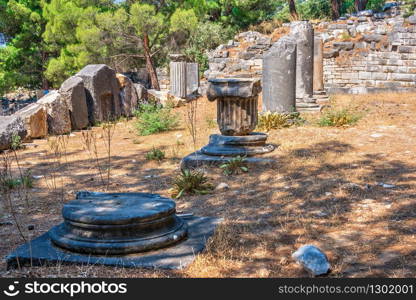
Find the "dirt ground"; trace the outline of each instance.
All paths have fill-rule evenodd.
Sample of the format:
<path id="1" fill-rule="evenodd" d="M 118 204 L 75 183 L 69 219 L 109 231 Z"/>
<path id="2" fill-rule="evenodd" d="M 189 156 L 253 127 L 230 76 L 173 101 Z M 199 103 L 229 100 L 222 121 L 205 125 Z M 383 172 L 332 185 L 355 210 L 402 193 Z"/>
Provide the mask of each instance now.
<path id="1" fill-rule="evenodd" d="M 186 196 L 176 201 L 178 212 L 191 212 L 196 215 L 223 217 L 224 221 L 208 244 L 205 252 L 199 255 L 189 267 L 180 271 L 168 271 L 88 266 L 26 267 L 19 270 L 6 270 L 5 259 L 1 261 L 0 276 L 5 277 L 246 277 L 305 277 L 309 276 L 290 256 L 296 249 L 305 244 L 313 244 L 319 247 L 328 255 L 332 268 L 329 277 L 415 277 L 416 273 L 416 152 L 416 94 L 385 94 L 358 96 L 346 95 L 333 97 L 330 104 L 334 107 L 348 107 L 364 116 L 356 125 L 343 128 L 319 127 L 315 124 L 320 113 L 303 114 L 308 121 L 305 125 L 270 131 L 269 141 L 279 147 L 267 156 L 275 158 L 277 163 L 274 169 L 250 168 L 248 173 L 232 176 L 224 176 L 219 169 L 206 170 L 213 185 L 224 181 L 231 187 L 227 190 L 201 196 Z M 35 146 L 17 152 L 21 169 L 30 171 L 35 178 L 26 203 L 15 192 L 13 205 L 23 235 L 27 240 L 40 235 L 62 221 L 60 213 L 63 203 L 74 198 L 75 192 L 81 190 L 105 191 L 107 187 L 103 184 L 94 159 L 84 148 L 80 131 L 61 139 L 65 150 L 57 154 L 50 150 L 57 138 L 34 141 Z M 168 196 L 173 177 L 177 175 L 180 159 L 194 150 L 185 122 L 176 130 L 143 137 L 135 135 L 134 120 L 118 122 L 111 145 L 111 170 L 109 190 L 115 192 L 150 192 Z M 209 134 L 216 133 L 215 105 L 201 98 L 198 102 L 198 148 L 206 144 Z M 11 215 L 7 213 L 1 221 L 14 223 L 0 226 L 0 256 L 4 256 L 24 242 Z M 160 163 L 146 160 L 145 155 L 153 147 L 163 149 L 168 157 Z M 96 134 L 101 165 L 105 165 L 106 150 L 102 140 L 103 128 L 97 127 L 93 129 Z M 184 118 L 186 106 L 175 110 Z M 28 231 L 28 225 L 34 225 L 34 230 Z"/>

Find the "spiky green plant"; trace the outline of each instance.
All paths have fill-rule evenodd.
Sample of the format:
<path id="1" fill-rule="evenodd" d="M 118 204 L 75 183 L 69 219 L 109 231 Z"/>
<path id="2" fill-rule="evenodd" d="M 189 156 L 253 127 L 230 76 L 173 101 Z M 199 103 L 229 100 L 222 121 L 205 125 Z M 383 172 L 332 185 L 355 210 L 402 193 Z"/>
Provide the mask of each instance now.
<path id="1" fill-rule="evenodd" d="M 225 163 L 220 166 L 221 169 L 223 169 L 224 174 L 228 176 L 228 175 L 239 174 L 242 172 L 248 172 L 248 168 L 246 164 L 246 157 L 237 156 L 232 158 Z"/>
<path id="2" fill-rule="evenodd" d="M 301 118 L 299 112 L 287 113 L 265 112 L 267 113 L 259 114 L 258 119 L 258 126 L 259 128 L 268 132 L 273 129 L 278 129 L 292 126 L 293 125 L 299 125 L 304 124 L 305 120 Z"/>
<path id="3" fill-rule="evenodd" d="M 175 198 L 179 198 L 186 194 L 190 195 L 197 194 L 207 194 L 213 189 L 213 185 L 208 182 L 208 177 L 201 171 L 195 170 L 183 169 L 179 175 L 175 178 L 173 182 L 173 186 L 171 195 Z"/>
<path id="4" fill-rule="evenodd" d="M 161 150 L 154 147 L 146 154 L 146 159 L 149 160 L 154 160 L 159 161 L 159 162 L 165 158 L 165 152 Z"/>
<path id="5" fill-rule="evenodd" d="M 359 114 L 352 111 L 348 109 L 343 109 L 339 110 L 329 110 L 325 112 L 324 113 L 321 117 L 318 122 L 318 125 L 323 127 L 328 126 L 339 127 L 343 127 L 347 126 L 352 125 L 358 122 L 362 116 Z"/>

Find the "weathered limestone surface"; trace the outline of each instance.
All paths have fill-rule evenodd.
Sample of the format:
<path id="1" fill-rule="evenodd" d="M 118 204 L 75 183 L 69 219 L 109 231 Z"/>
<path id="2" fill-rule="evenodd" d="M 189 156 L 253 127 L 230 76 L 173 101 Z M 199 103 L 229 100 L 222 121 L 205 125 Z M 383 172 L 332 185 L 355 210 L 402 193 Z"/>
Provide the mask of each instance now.
<path id="1" fill-rule="evenodd" d="M 45 108 L 47 113 L 48 129 L 48 134 L 54 134 L 59 135 L 69 133 L 71 130 L 71 121 L 69 112 L 69 108 L 67 103 L 61 96 L 57 91 L 52 91 L 40 99 L 37 103 L 42 104 Z"/>
<path id="2" fill-rule="evenodd" d="M 23 120 L 26 131 L 26 135 L 23 139 L 27 140 L 35 138 L 42 138 L 48 135 L 47 113 L 45 107 L 39 103 L 32 103 L 20 110 L 14 114 L 19 117 Z"/>
<path id="3" fill-rule="evenodd" d="M 147 101 L 148 97 L 148 91 L 145 86 L 141 85 L 143 84 L 135 83 L 134 85 L 136 92 L 136 94 L 138 98 L 138 103 L 145 103 Z"/>
<path id="4" fill-rule="evenodd" d="M 122 112 L 119 94 L 120 88 L 116 77 L 116 73 L 114 70 L 103 64 L 99 64 L 95 65 L 88 65 L 75 75 L 83 79 L 86 92 L 89 120 L 91 124 L 108 120 L 120 117 Z"/>
<path id="5" fill-rule="evenodd" d="M 0 150 L 5 150 L 10 148 L 13 136 L 16 135 L 20 136 L 23 140 L 27 133 L 26 131 L 24 122 L 21 117 L 14 115 L 10 116 L 4 116 L 0 117 Z"/>
<path id="6" fill-rule="evenodd" d="M 187 63 L 186 68 L 187 68 L 186 73 L 187 94 L 187 95 L 191 95 L 197 92 L 199 87 L 199 68 L 198 63 Z"/>
<path id="7" fill-rule="evenodd" d="M 88 110 L 86 99 L 86 95 L 83 81 L 82 77 L 72 76 L 65 81 L 61 86 L 59 92 L 63 101 L 67 103 L 69 110 L 71 122 L 71 126 L 73 130 L 78 130 L 86 128 L 89 125 Z"/>
<path id="8" fill-rule="evenodd" d="M 261 90 L 260 79 L 230 78 L 228 79 L 210 79 L 207 96 L 210 101 L 217 100 L 217 120 L 220 130 L 223 135 L 227 135 L 236 136 L 245 135 L 253 131 L 257 124 L 257 115 L 258 95 Z"/>
<path id="9" fill-rule="evenodd" d="M 179 242 L 187 236 L 187 224 L 175 214 L 175 201 L 155 194 L 139 193 L 95 193 L 91 195 L 83 196 L 64 205 L 62 212 L 65 223 L 51 229 L 49 233 L 52 241 L 58 246 L 71 251 L 89 254 L 116 255 L 142 252 L 166 247 Z"/>
<path id="10" fill-rule="evenodd" d="M 214 134 L 210 136 L 209 143 L 200 150 L 193 153 L 183 158 L 181 165 L 181 169 L 199 167 L 203 165 L 213 166 L 227 162 L 229 158 L 238 156 L 247 158 L 243 162 L 252 165 L 269 165 L 273 163 L 273 159 L 251 157 L 273 151 L 276 147 L 265 143 L 267 138 L 266 134 L 252 132 L 257 124 L 258 106 L 258 97 L 261 90 L 261 86 L 260 79 L 246 78 L 218 78 L 216 79 L 210 79 L 207 90 L 207 96 L 210 101 L 217 100 L 217 121 L 221 135 Z"/>
<path id="11" fill-rule="evenodd" d="M 263 71 L 262 80 L 263 84 L 262 101 L 262 107 L 263 111 L 279 112 L 280 113 L 291 112 L 295 111 L 296 103 L 296 40 L 291 37 L 285 36 L 280 39 L 271 47 L 269 51 L 264 54 L 263 63 Z"/>
<path id="12" fill-rule="evenodd" d="M 120 98 L 122 109 L 122 114 L 129 117 L 132 116 L 134 111 L 137 107 L 138 102 L 138 98 L 135 85 L 133 83 L 128 77 L 121 74 L 117 74 L 116 76 L 120 86 Z"/>
<path id="13" fill-rule="evenodd" d="M 318 37 L 314 37 L 314 51 L 313 82 L 313 90 L 316 91 L 320 91 L 324 90 L 323 71 L 323 45 L 322 38 Z"/>
<path id="14" fill-rule="evenodd" d="M 183 61 L 174 62 L 176 61 L 170 63 L 170 92 L 173 96 L 181 98 L 186 98 L 187 94 L 187 63 Z"/>
<path id="15" fill-rule="evenodd" d="M 259 94 L 261 91 L 260 79 L 242 78 L 215 78 L 208 80 L 209 84 L 207 90 L 207 94 L 208 100 L 213 101 L 219 98 L 226 97 L 230 97 L 249 98 Z"/>
<path id="16" fill-rule="evenodd" d="M 301 101 L 312 97 L 313 93 L 313 75 L 314 31 L 313 26 L 307 21 L 296 21 L 291 23 L 290 27 L 291 29 L 291 35 L 296 39 L 297 43 L 297 47 L 296 80 L 296 98 Z"/>

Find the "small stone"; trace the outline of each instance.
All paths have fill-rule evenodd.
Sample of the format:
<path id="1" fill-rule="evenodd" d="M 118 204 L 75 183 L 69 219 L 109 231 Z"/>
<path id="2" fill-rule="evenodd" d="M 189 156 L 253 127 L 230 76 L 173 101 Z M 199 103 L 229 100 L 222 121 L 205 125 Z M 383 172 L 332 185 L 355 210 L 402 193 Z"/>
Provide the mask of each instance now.
<path id="1" fill-rule="evenodd" d="M 323 54 L 323 57 L 327 59 L 331 58 L 335 58 L 335 57 L 339 56 L 339 51 L 334 49 L 330 49 L 332 50 L 325 51 Z"/>
<path id="2" fill-rule="evenodd" d="M 408 20 L 409 24 L 413 24 L 412 25 L 416 24 L 416 16 L 414 15 L 410 15 L 412 16 L 409 16 Z"/>
<path id="3" fill-rule="evenodd" d="M 218 191 L 227 190 L 229 189 L 229 185 L 227 183 L 221 182 L 223 183 L 218 184 L 215 189 L 216 190 Z"/>
<path id="4" fill-rule="evenodd" d="M 389 184 L 380 182 L 379 184 L 378 182 L 378 185 L 384 188 L 394 188 L 397 186 L 393 184 Z"/>
<path id="5" fill-rule="evenodd" d="M 362 16 L 369 17 L 373 16 L 374 13 L 373 10 L 362 10 L 364 11 L 359 11 L 358 14 L 358 16 Z"/>
<path id="6" fill-rule="evenodd" d="M 13 223 L 9 221 L 0 221 L 0 226 L 9 226 L 13 225 Z"/>
<path id="7" fill-rule="evenodd" d="M 301 247 L 296 251 L 292 255 L 292 257 L 309 272 L 316 276 L 326 274 L 330 271 L 330 265 L 328 261 L 327 257 L 320 249 L 315 246 L 311 245 L 305 245 Z"/>
<path id="8" fill-rule="evenodd" d="M 354 47 L 354 43 L 350 42 L 334 42 L 333 45 L 334 48 L 338 50 L 344 50 L 348 51 L 353 49 Z"/>

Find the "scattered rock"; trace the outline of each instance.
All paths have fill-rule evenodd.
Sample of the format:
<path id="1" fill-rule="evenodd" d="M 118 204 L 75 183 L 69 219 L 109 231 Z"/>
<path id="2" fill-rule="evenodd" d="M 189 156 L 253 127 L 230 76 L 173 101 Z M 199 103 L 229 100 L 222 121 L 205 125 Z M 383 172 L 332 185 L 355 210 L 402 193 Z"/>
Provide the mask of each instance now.
<path id="1" fill-rule="evenodd" d="M 44 106 L 38 103 L 32 103 L 25 107 L 15 113 L 15 115 L 20 117 L 24 121 L 24 125 L 27 133 L 23 140 L 29 140 L 35 138 L 41 138 L 45 137 L 48 133 L 47 116 L 46 110 L 45 110 Z"/>
<path id="2" fill-rule="evenodd" d="M 377 185 L 381 186 L 381 187 L 389 189 L 391 188 L 395 188 L 397 186 L 393 184 L 389 184 L 380 182 L 381 183 L 377 183 Z"/>
<path id="3" fill-rule="evenodd" d="M 88 112 L 86 96 L 84 85 L 82 78 L 76 76 L 72 76 L 65 81 L 60 87 L 59 92 L 62 98 L 62 101 L 66 102 L 68 108 L 70 113 L 71 125 L 72 130 L 78 130 L 83 129 L 87 127 L 89 122 L 88 116 Z"/>
<path id="4" fill-rule="evenodd" d="M 71 121 L 70 117 L 69 108 L 66 101 L 61 96 L 57 91 L 52 91 L 45 96 L 39 99 L 37 103 L 42 104 L 45 108 L 47 113 L 48 133 L 53 134 L 60 135 L 68 133 L 71 131 Z"/>
<path id="5" fill-rule="evenodd" d="M 83 80 L 86 91 L 89 120 L 91 124 L 104 121 L 110 118 L 116 118 L 121 116 L 121 106 L 119 94 L 120 88 L 116 76 L 116 72 L 105 64 L 97 64 L 93 65 L 88 65 L 75 75 L 83 79 Z"/>
<path id="6" fill-rule="evenodd" d="M 119 93 L 121 103 L 122 111 L 122 115 L 127 116 L 129 117 L 133 115 L 133 113 L 137 106 L 138 102 L 138 98 L 135 85 L 133 83 L 128 77 L 121 74 L 116 74 L 116 77 L 119 83 L 120 89 L 120 95 Z"/>
<path id="7" fill-rule="evenodd" d="M 229 185 L 226 183 L 222 182 L 216 186 L 215 190 L 218 191 L 228 190 L 229 189 Z"/>
<path id="8" fill-rule="evenodd" d="M 312 245 L 305 245 L 300 247 L 297 251 L 292 254 L 292 257 L 309 272 L 313 274 L 314 276 L 323 275 L 328 273 L 330 269 L 330 265 L 326 255 L 318 248 Z"/>
<path id="9" fill-rule="evenodd" d="M 14 115 L 10 116 L 2 116 L 0 119 L 0 150 L 5 150 L 10 148 L 12 141 L 12 136 L 17 135 L 23 139 L 27 134 L 24 124 L 24 122 L 21 117 Z"/>
<path id="10" fill-rule="evenodd" d="M 0 226 L 9 226 L 13 225 L 13 223 L 9 221 L 0 221 Z"/>
<path id="11" fill-rule="evenodd" d="M 416 16 L 414 15 L 412 15 L 408 17 L 408 20 L 409 24 L 414 25 L 416 24 Z"/>

